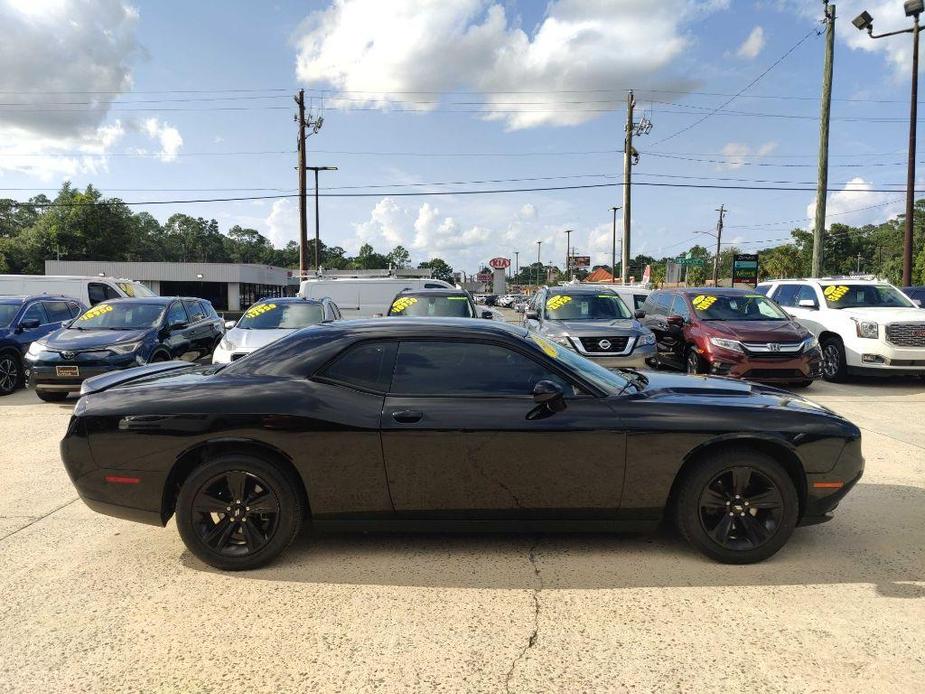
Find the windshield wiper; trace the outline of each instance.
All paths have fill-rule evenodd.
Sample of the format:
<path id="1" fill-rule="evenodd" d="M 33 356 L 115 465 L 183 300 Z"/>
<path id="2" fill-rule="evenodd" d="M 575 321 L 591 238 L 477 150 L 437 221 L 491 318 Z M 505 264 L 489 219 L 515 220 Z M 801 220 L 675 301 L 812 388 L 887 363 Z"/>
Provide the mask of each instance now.
<path id="1" fill-rule="evenodd" d="M 649 382 L 647 378 L 640 373 L 633 370 L 621 370 L 620 373 L 628 379 L 626 385 L 623 386 L 617 395 L 622 395 L 631 384 L 637 389 L 637 392 L 641 392 Z"/>

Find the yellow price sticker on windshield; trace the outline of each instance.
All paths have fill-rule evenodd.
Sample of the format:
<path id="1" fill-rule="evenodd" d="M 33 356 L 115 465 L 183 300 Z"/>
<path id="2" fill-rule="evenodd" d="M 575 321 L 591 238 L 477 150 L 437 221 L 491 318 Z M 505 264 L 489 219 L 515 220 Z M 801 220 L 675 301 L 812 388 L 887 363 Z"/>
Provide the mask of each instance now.
<path id="1" fill-rule="evenodd" d="M 85 312 L 80 318 L 80 320 L 89 320 L 100 316 L 112 311 L 113 307 L 110 305 L 99 305 Z"/>
<path id="2" fill-rule="evenodd" d="M 567 295 L 557 295 L 549 298 L 546 303 L 546 308 L 551 311 L 557 310 L 568 303 L 572 301 L 572 297 Z"/>
<path id="3" fill-rule="evenodd" d="M 250 308 L 245 314 L 246 317 L 252 319 L 256 318 L 265 313 L 273 310 L 277 308 L 276 304 L 271 303 L 269 304 L 256 305 Z"/>
<path id="4" fill-rule="evenodd" d="M 850 291 L 848 287 L 843 285 L 839 286 L 832 285 L 826 287 L 823 291 L 824 296 L 831 301 L 837 302 L 840 300 Z"/>
<path id="5" fill-rule="evenodd" d="M 396 313 L 400 313 L 407 309 L 410 306 L 418 302 L 418 299 L 414 297 L 401 297 L 393 302 L 392 307 L 392 312 Z"/>
<path id="6" fill-rule="evenodd" d="M 716 296 L 708 295 L 698 295 L 693 299 L 692 303 L 695 308 L 699 310 L 706 310 L 716 302 L 717 298 Z"/>
<path id="7" fill-rule="evenodd" d="M 558 350 L 555 345 L 540 336 L 531 334 L 530 339 L 534 341 L 543 351 L 544 353 L 553 358 L 558 358 Z"/>

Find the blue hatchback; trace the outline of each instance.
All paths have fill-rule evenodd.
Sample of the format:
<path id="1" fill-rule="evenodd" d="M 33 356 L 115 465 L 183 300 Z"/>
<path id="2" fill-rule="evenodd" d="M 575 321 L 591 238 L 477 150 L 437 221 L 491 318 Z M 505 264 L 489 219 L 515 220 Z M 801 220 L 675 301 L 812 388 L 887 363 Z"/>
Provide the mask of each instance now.
<path id="1" fill-rule="evenodd" d="M 96 305 L 65 327 L 32 344 L 26 356 L 30 384 L 40 399 L 47 401 L 61 401 L 71 392 L 79 391 L 84 379 L 104 373 L 148 363 L 178 359 L 193 361 L 209 356 L 224 334 L 224 323 L 207 300 L 195 298 L 165 297 L 136 297 L 110 300 Z"/>
<path id="2" fill-rule="evenodd" d="M 0 296 L 0 396 L 9 395 L 24 384 L 24 358 L 32 342 L 39 339 L 60 328 L 62 324 L 79 315 L 86 308 L 78 299 L 56 295 L 37 295 L 33 296 Z"/>

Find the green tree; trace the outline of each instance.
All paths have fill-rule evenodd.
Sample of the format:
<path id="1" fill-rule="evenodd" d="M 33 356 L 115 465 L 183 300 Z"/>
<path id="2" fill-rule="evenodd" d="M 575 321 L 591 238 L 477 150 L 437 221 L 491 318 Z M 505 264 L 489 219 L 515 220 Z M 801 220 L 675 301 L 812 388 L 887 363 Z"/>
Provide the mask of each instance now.
<path id="1" fill-rule="evenodd" d="M 408 266 L 410 259 L 410 254 L 402 245 L 398 245 L 386 256 L 389 262 L 394 268 L 401 269 L 405 268 Z"/>
<path id="2" fill-rule="evenodd" d="M 374 269 L 387 269 L 389 261 L 386 256 L 376 252 L 370 244 L 364 243 L 360 248 L 357 256 L 351 260 L 351 264 L 354 269 L 361 269 L 365 270 Z"/>
<path id="3" fill-rule="evenodd" d="M 439 258 L 434 258 L 430 260 L 422 262 L 418 265 L 418 269 L 431 269 L 433 277 L 450 283 L 454 283 L 453 273 L 453 269 L 443 260 Z"/>

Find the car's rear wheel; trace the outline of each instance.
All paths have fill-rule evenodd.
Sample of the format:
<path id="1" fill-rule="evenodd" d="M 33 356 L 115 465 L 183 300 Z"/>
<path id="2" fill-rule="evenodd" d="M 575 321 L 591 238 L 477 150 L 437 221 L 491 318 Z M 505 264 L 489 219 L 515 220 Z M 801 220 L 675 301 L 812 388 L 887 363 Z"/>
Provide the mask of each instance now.
<path id="1" fill-rule="evenodd" d="M 259 458 L 241 455 L 226 455 L 211 460 L 195 470 L 182 486 L 177 503 L 177 522 L 180 535 L 188 549 L 203 562 L 223 570 L 244 570 L 258 568 L 273 560 L 290 544 L 301 528 L 303 513 L 301 498 L 289 476 L 274 465 Z"/>
<path id="2" fill-rule="evenodd" d="M 170 356 L 166 353 L 162 351 L 158 351 L 153 354 L 147 363 L 156 363 L 165 362 L 170 360 Z"/>
<path id="3" fill-rule="evenodd" d="M 686 370 L 688 374 L 702 374 L 704 370 L 703 361 L 693 346 L 689 346 L 687 350 L 686 361 Z"/>
<path id="4" fill-rule="evenodd" d="M 36 394 L 39 399 L 45 402 L 61 402 L 66 400 L 68 393 L 60 391 L 49 391 L 35 390 Z"/>
<path id="5" fill-rule="evenodd" d="M 773 555 L 787 542 L 798 520 L 799 502 L 794 484 L 782 466 L 770 456 L 749 448 L 725 449 L 714 456 L 706 454 L 680 482 L 675 509 L 677 524 L 681 533 L 689 543 L 711 558 L 724 563 L 741 564 L 759 562 Z"/>
<path id="6" fill-rule="evenodd" d="M 822 370 L 822 374 L 824 379 L 831 382 L 844 382 L 847 378 L 847 368 L 844 347 L 840 338 L 836 337 L 828 337 L 822 341 L 822 353 L 823 357 Z"/>
<path id="7" fill-rule="evenodd" d="M 0 396 L 9 395 L 19 388 L 23 382 L 23 370 L 18 356 L 8 352 L 0 355 Z"/>

